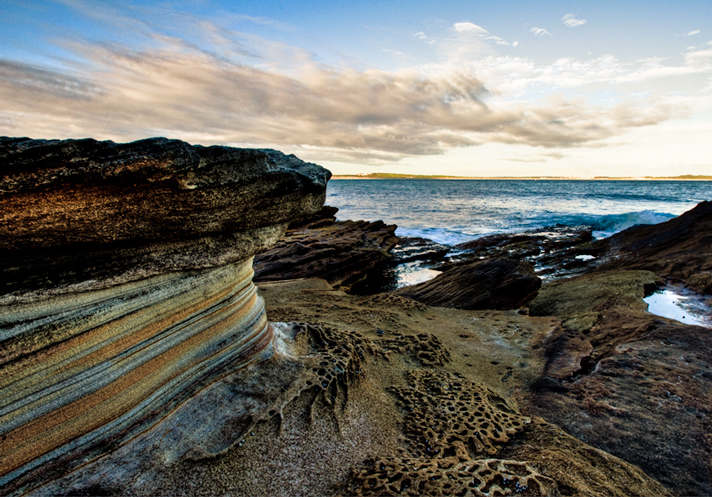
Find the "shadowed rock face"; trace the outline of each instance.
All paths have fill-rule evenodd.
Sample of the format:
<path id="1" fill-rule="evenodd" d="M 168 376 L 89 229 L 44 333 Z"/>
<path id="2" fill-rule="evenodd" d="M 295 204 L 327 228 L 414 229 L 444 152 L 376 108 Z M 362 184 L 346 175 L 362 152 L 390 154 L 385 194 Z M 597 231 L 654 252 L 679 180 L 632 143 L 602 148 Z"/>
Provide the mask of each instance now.
<path id="1" fill-rule="evenodd" d="M 19 493 L 131 439 L 219 377 L 271 356 L 273 334 L 252 279 L 252 256 L 278 239 L 291 221 L 314 214 L 323 204 L 329 171 L 275 151 L 192 146 L 180 141 L 158 138 L 126 144 L 88 140 L 39 140 L 0 138 L 0 451 L 0 488 Z"/>
<path id="2" fill-rule="evenodd" d="M 304 222 L 292 224 L 284 237 L 269 249 L 255 256 L 254 266 L 255 272 L 255 281 L 261 282 L 313 277 L 323 278 L 336 287 L 343 290 L 351 290 L 369 277 L 369 273 L 378 269 L 393 258 L 389 252 L 400 240 L 395 234 L 396 225 L 387 225 L 381 221 L 336 221 L 334 217 L 338 209 L 326 206 L 318 215 Z"/>
<path id="3" fill-rule="evenodd" d="M 536 295 L 542 281 L 535 275 L 533 268 L 529 263 L 505 258 L 495 258 L 475 262 L 453 268 L 429 281 L 395 290 L 394 294 L 414 299 L 427 305 L 465 309 L 515 309 L 526 306 Z"/>

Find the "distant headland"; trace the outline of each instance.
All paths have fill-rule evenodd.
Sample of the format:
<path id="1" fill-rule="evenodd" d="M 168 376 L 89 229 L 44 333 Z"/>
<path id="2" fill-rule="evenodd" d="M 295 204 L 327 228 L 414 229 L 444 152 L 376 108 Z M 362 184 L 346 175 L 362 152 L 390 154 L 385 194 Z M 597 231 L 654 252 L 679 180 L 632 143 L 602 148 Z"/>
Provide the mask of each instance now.
<path id="1" fill-rule="evenodd" d="M 633 177 L 614 177 L 606 176 L 584 177 L 552 176 L 538 176 L 516 177 L 511 176 L 491 177 L 476 177 L 444 175 L 422 175 L 387 173 L 362 173 L 364 174 L 344 175 L 333 175 L 331 179 L 359 179 L 378 180 L 401 179 L 440 180 L 599 180 L 622 181 L 672 180 L 683 181 L 712 181 L 712 175 L 686 175 L 658 177 L 653 176 Z"/>

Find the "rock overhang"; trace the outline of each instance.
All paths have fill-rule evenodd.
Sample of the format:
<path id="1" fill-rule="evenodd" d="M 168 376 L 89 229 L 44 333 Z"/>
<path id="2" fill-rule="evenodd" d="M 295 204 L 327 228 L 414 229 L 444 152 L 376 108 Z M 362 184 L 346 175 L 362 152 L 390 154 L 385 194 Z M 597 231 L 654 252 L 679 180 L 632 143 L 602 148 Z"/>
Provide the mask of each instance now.
<path id="1" fill-rule="evenodd" d="M 270 246 L 283 234 L 288 223 L 313 214 L 322 207 L 330 174 L 328 170 L 276 151 L 193 146 L 181 141 L 156 138 L 125 144 L 92 140 L 43 140 L 0 138 L 0 488 L 13 494 L 26 491 L 116 447 L 170 415 L 174 408 L 220 377 L 273 357 L 273 331 L 266 318 L 264 303 L 252 281 L 252 255 Z"/>

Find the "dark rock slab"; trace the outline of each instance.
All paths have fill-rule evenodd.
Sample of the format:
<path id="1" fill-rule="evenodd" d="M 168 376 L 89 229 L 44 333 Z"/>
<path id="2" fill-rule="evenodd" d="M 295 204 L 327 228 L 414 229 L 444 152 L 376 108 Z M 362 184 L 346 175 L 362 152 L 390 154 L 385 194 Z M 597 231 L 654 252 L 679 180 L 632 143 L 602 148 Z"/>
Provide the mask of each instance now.
<path id="1" fill-rule="evenodd" d="M 598 247 L 603 250 L 606 261 L 600 269 L 646 269 L 666 278 L 683 282 L 692 289 L 700 293 L 712 294 L 712 202 L 706 201 L 680 216 L 660 224 L 634 226 L 597 243 Z"/>
<path id="2" fill-rule="evenodd" d="M 260 282 L 317 277 L 322 278 L 341 290 L 349 290 L 352 286 L 368 277 L 369 273 L 392 259 L 390 251 L 400 240 L 395 234 L 396 225 L 387 225 L 381 221 L 334 221 L 332 208 L 323 211 L 324 217 L 309 220 L 306 224 L 302 223 L 291 229 L 271 248 L 257 255 L 254 261 L 255 281 Z"/>
<path id="3" fill-rule="evenodd" d="M 603 250 L 592 244 L 593 239 L 591 229 L 585 226 L 573 227 L 555 226 L 513 234 L 495 234 L 460 244 L 454 247 L 458 252 L 435 269 L 443 270 L 486 258 L 504 257 L 528 262 L 534 266 L 536 273 L 543 277 L 554 278 L 566 277 L 585 272 L 589 265 L 587 260 L 583 260 L 578 256 L 588 256 L 584 259 L 597 258 Z"/>
<path id="4" fill-rule="evenodd" d="M 465 309 L 514 309 L 525 307 L 536 295 L 541 283 L 530 264 L 505 258 L 495 258 L 474 262 L 451 269 L 429 281 L 395 290 L 394 294 L 414 299 L 427 305 Z"/>
<path id="5" fill-rule="evenodd" d="M 452 247 L 446 245 L 440 244 L 426 238 L 414 237 L 408 237 L 406 238 L 401 238 L 399 243 L 395 246 L 392 252 L 396 263 L 403 263 L 417 261 L 436 261 L 441 259 L 446 256 Z"/>

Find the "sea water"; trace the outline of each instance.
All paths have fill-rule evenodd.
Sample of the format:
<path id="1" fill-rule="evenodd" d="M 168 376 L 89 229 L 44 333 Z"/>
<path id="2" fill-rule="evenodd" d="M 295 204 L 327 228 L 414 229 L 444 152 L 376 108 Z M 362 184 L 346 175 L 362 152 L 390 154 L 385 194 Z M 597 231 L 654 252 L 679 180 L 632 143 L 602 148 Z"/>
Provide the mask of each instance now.
<path id="1" fill-rule="evenodd" d="M 553 226 L 591 226 L 595 237 L 602 238 L 637 224 L 656 224 L 667 220 L 693 208 L 699 202 L 712 199 L 712 181 L 610 181 L 564 180 L 442 180 L 395 179 L 391 180 L 331 180 L 327 190 L 327 204 L 339 208 L 337 219 L 381 221 L 399 226 L 395 234 L 405 237 L 424 237 L 440 243 L 452 245 L 487 235 L 501 233 L 513 233 Z"/>
<path id="2" fill-rule="evenodd" d="M 403 237 L 424 237 L 443 244 L 453 245 L 491 234 L 514 233 L 554 226 L 589 226 L 596 238 L 603 238 L 637 224 L 654 224 L 666 221 L 691 209 L 700 202 L 712 199 L 712 181 L 504 180 L 448 180 L 393 179 L 389 180 L 331 180 L 327 190 L 327 204 L 339 208 L 337 219 L 381 221 L 398 226 L 396 234 Z M 712 326 L 709 306 L 700 299 L 671 288 L 646 299 L 650 312 L 691 324 Z M 414 284 L 434 277 L 438 272 L 414 264 L 397 269 L 398 286 Z"/>

